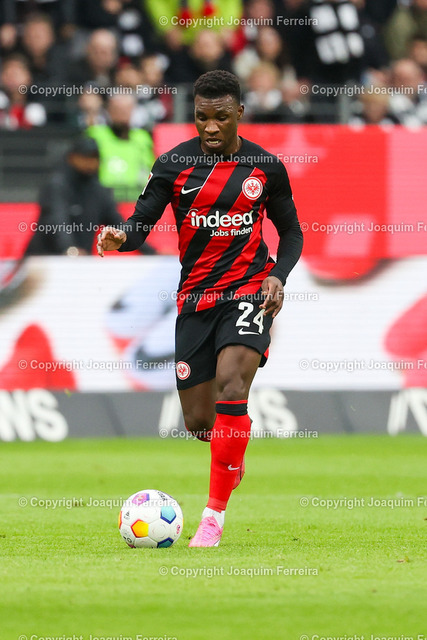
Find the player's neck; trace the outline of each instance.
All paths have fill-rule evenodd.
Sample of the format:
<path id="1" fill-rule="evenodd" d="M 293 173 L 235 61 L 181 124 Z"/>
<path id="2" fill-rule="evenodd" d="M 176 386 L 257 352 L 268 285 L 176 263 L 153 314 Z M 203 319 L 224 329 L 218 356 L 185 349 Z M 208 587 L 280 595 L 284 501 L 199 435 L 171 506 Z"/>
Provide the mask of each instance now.
<path id="1" fill-rule="evenodd" d="M 240 149 L 242 145 L 242 139 L 237 134 L 235 142 L 230 150 L 225 154 L 223 155 L 231 155 L 237 153 Z"/>

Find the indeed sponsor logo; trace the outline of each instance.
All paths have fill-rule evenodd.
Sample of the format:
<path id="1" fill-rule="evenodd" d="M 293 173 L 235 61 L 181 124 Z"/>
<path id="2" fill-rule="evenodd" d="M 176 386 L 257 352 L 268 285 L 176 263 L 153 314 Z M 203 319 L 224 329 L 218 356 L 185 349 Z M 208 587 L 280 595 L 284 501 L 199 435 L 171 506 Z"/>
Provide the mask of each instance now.
<path id="1" fill-rule="evenodd" d="M 191 219 L 191 225 L 194 227 L 207 227 L 212 228 L 237 226 L 246 225 L 253 225 L 253 210 L 242 214 L 238 213 L 232 215 L 226 214 L 220 215 L 220 211 L 216 210 L 214 213 L 207 216 L 199 214 L 197 208 L 189 211 Z"/>

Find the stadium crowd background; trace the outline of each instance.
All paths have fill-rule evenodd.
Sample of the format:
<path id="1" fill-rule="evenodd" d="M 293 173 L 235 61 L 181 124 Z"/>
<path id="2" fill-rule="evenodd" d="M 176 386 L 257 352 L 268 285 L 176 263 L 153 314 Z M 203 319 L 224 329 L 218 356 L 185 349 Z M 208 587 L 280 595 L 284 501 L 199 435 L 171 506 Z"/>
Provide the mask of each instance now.
<path id="1" fill-rule="evenodd" d="M 151 131 L 157 122 L 191 120 L 191 85 L 200 74 L 208 70 L 220 68 L 236 72 L 245 90 L 246 122 L 339 122 L 385 124 L 397 123 L 415 127 L 427 124 L 427 0 L 326 0 L 27 0 L 3 0 L 0 7 L 0 128 L 12 130 L 59 124 L 83 128 L 109 123 L 112 111 L 130 110 L 131 127 Z M 123 95 L 125 87 L 134 92 L 116 110 L 109 99 L 114 90 Z M 330 8 L 334 5 L 340 5 L 337 15 Z"/>
<path id="2" fill-rule="evenodd" d="M 199 75 L 211 69 L 226 69 L 238 74 L 244 91 L 245 123 L 346 123 L 359 128 L 371 123 L 386 128 L 398 124 L 415 129 L 427 124 L 427 0 L 282 0 L 2 0 L 0 7 L 0 202 L 40 202 L 40 191 L 78 133 L 87 134 L 97 141 L 100 156 L 99 179 L 102 185 L 113 189 L 116 202 L 132 202 L 146 181 L 154 159 L 153 131 L 158 123 L 193 121 L 192 86 Z"/>

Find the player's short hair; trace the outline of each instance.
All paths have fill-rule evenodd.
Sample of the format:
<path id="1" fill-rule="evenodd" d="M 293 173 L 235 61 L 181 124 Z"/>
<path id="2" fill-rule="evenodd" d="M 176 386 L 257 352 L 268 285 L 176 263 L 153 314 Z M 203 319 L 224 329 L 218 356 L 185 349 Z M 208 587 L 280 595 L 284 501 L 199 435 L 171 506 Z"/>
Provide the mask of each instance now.
<path id="1" fill-rule="evenodd" d="M 215 98 L 219 98 L 224 96 L 231 95 L 236 101 L 239 106 L 241 103 L 241 91 L 238 78 L 233 74 L 224 70 L 213 70 L 201 75 L 194 84 L 193 97 L 197 95 L 210 99 Z"/>

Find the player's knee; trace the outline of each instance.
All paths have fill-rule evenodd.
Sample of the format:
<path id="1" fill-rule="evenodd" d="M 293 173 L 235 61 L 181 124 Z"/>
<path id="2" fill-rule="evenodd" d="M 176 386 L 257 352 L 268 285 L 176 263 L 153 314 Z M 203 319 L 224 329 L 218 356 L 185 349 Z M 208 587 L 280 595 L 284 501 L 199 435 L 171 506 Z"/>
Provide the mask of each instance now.
<path id="1" fill-rule="evenodd" d="M 205 412 L 207 411 L 194 409 L 190 412 L 184 412 L 184 420 L 186 428 L 190 433 L 196 434 L 202 431 L 209 431 L 213 426 L 215 418 L 215 415 L 212 416 Z"/>
<path id="2" fill-rule="evenodd" d="M 235 376 L 221 380 L 217 379 L 218 385 L 218 394 L 217 401 L 237 401 L 246 399 L 248 394 L 247 384 L 244 379 L 239 376 Z"/>

